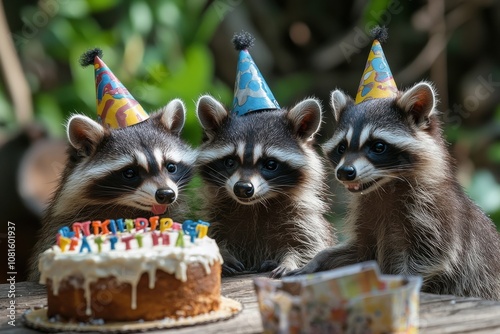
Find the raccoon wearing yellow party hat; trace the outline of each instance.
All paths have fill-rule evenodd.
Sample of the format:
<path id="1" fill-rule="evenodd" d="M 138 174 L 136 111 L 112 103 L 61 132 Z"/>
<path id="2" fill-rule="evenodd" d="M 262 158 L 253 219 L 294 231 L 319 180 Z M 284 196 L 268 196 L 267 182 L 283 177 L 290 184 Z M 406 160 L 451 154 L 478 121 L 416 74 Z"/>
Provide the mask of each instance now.
<path id="1" fill-rule="evenodd" d="M 378 28 L 375 32 L 375 38 L 355 101 L 341 90 L 333 90 L 331 97 L 335 126 L 332 138 L 322 146 L 334 169 L 334 177 L 352 194 L 345 223 L 347 239 L 343 244 L 320 252 L 304 267 L 290 274 L 294 275 L 321 271 L 368 260 L 376 260 L 384 274 L 419 275 L 423 277 L 423 292 L 500 299 L 500 238 L 493 223 L 465 194 L 455 175 L 455 168 L 445 142 L 436 108 L 436 92 L 430 83 L 421 82 L 406 90 L 398 91 L 379 42 L 386 37 L 386 30 Z"/>
<path id="2" fill-rule="evenodd" d="M 95 72 L 97 111 L 97 122 L 84 115 L 73 115 L 67 123 L 68 151 L 68 161 L 55 194 L 42 220 L 42 226 L 32 259 L 30 280 L 37 280 L 38 276 L 37 263 L 38 255 L 54 243 L 57 231 L 62 227 L 77 221 L 98 220 L 165 215 L 180 221 L 187 208 L 182 195 L 182 189 L 192 177 L 192 167 L 196 158 L 196 151 L 178 137 L 184 125 L 186 109 L 182 101 L 178 99 L 173 100 L 158 111 L 149 116 L 102 60 L 102 52 L 98 48 L 85 53 L 80 60 L 82 66 L 93 65 Z"/>

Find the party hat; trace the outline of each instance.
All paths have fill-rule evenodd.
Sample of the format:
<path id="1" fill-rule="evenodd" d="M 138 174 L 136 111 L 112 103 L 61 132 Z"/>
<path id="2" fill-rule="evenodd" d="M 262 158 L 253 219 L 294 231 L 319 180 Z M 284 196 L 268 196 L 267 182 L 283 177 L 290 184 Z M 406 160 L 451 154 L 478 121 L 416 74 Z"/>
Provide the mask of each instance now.
<path id="1" fill-rule="evenodd" d="M 98 121 L 104 126 L 108 126 L 112 128 L 122 128 L 139 123 L 149 118 L 148 114 L 116 77 L 102 60 L 102 50 L 97 48 L 88 51 L 83 54 L 80 59 L 80 63 L 83 67 L 93 64 L 95 71 L 96 95 Z"/>
<path id="2" fill-rule="evenodd" d="M 368 99 L 395 97 L 398 91 L 397 87 L 386 59 L 380 43 L 385 41 L 387 38 L 387 31 L 385 27 L 376 27 L 371 32 L 374 39 L 368 58 L 363 75 L 361 79 L 355 101 L 356 105 Z"/>
<path id="3" fill-rule="evenodd" d="M 270 89 L 253 60 L 248 50 L 253 44 L 254 39 L 250 33 L 242 32 L 233 37 L 232 41 L 237 51 L 239 51 L 239 57 L 237 65 L 237 73 L 235 83 L 233 104 L 232 109 L 233 113 L 240 116 L 253 111 L 264 110 L 275 110 L 280 108 L 278 103 L 272 93 Z"/>

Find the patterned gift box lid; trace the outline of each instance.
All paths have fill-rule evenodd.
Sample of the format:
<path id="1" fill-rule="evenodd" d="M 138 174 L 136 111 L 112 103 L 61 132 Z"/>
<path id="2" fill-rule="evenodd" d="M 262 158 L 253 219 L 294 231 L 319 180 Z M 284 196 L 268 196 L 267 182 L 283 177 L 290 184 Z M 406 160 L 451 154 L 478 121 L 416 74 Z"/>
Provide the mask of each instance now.
<path id="1" fill-rule="evenodd" d="M 254 285 L 257 292 L 259 307 L 265 333 L 407 333 L 416 333 L 418 328 L 419 291 L 422 283 L 421 277 L 409 277 L 390 275 L 381 275 L 377 263 L 372 261 L 323 272 L 293 277 L 285 277 L 281 281 L 260 277 L 254 279 Z"/>

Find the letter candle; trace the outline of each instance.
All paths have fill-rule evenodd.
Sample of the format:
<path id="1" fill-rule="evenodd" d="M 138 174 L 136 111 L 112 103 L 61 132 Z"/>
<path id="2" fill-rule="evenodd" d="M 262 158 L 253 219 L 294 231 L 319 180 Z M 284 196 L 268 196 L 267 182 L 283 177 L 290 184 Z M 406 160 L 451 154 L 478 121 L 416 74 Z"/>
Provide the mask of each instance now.
<path id="1" fill-rule="evenodd" d="M 101 221 L 92 221 L 91 226 L 92 224 L 93 229 L 93 233 L 94 235 L 98 235 L 99 234 L 99 230 L 101 226 Z"/>
<path id="2" fill-rule="evenodd" d="M 119 219 L 118 220 L 117 218 L 116 223 L 118 227 L 119 232 L 124 232 L 124 228 L 123 219 L 121 218 Z"/>
<path id="3" fill-rule="evenodd" d="M 59 241 L 59 246 L 62 252 L 65 252 L 68 245 L 71 241 L 71 239 L 63 236 L 60 236 Z"/>
<path id="4" fill-rule="evenodd" d="M 125 225 L 127 232 L 129 232 L 130 233 L 134 227 L 134 220 L 130 219 L 125 219 Z"/>
<path id="5" fill-rule="evenodd" d="M 118 238 L 114 235 L 109 238 L 111 249 L 111 250 L 115 250 L 115 245 L 118 241 Z"/>
<path id="6" fill-rule="evenodd" d="M 158 226 L 159 217 L 157 216 L 153 216 L 149 218 L 150 226 L 150 231 L 155 231 L 157 226 Z"/>
<path id="7" fill-rule="evenodd" d="M 197 232 L 197 225 L 199 224 L 191 220 L 185 220 L 182 225 L 182 229 L 183 233 L 189 235 L 191 243 L 194 243 L 198 233 Z"/>
<path id="8" fill-rule="evenodd" d="M 199 220 L 199 224 L 196 227 L 196 229 L 198 233 L 198 238 L 202 238 L 206 236 L 208 232 L 208 228 L 210 224 L 206 222 L 200 221 Z"/>
<path id="9" fill-rule="evenodd" d="M 90 221 L 85 221 L 87 222 L 75 222 L 72 227 L 76 237 L 79 238 L 80 238 L 80 230 L 82 231 L 84 236 L 89 236 L 90 234 Z"/>
<path id="10" fill-rule="evenodd" d="M 135 239 L 135 236 L 133 235 L 129 235 L 131 236 L 123 237 L 121 238 L 122 242 L 125 242 L 125 246 L 126 250 L 130 250 L 131 246 L 130 247 L 130 242 Z"/>
<path id="11" fill-rule="evenodd" d="M 146 229 L 148 225 L 148 220 L 144 218 L 137 218 L 134 220 L 135 226 L 136 231 L 142 230 L 146 230 Z"/>
<path id="12" fill-rule="evenodd" d="M 61 236 L 66 237 L 70 237 L 73 236 L 69 234 L 71 234 L 71 232 L 68 226 L 65 226 L 61 228 L 58 232 Z"/>
<path id="13" fill-rule="evenodd" d="M 82 245 L 81 243 L 80 251 L 78 252 L 82 253 L 85 248 L 88 252 L 91 252 L 91 249 L 86 237 L 84 235 L 81 240 L 82 240 Z"/>
<path id="14" fill-rule="evenodd" d="M 170 239 L 168 234 L 166 233 L 158 232 L 160 233 L 152 232 L 151 237 L 152 237 L 153 245 L 154 246 L 158 245 L 159 243 L 159 239 L 162 239 L 162 244 L 165 245 L 169 245 L 170 243 Z"/>
<path id="15" fill-rule="evenodd" d="M 111 230 L 112 235 L 117 233 L 117 229 L 116 225 L 115 220 L 109 219 L 111 220 L 105 220 L 110 222 L 108 223 Z"/>
<path id="16" fill-rule="evenodd" d="M 71 238 L 70 246 L 69 250 L 71 251 L 75 250 L 75 249 L 78 244 L 78 238 L 74 237 Z"/>
<path id="17" fill-rule="evenodd" d="M 96 237 L 95 237 L 94 241 L 97 245 L 98 249 L 98 253 L 100 253 L 102 250 L 102 244 L 104 241 L 100 235 Z"/>
<path id="18" fill-rule="evenodd" d="M 184 234 L 181 228 L 178 232 L 178 236 L 175 245 L 176 247 L 180 247 L 183 248 L 184 246 L 184 237 L 183 239 Z"/>
<path id="19" fill-rule="evenodd" d="M 110 220 L 108 219 L 103 222 L 102 221 L 100 226 L 102 230 L 102 234 L 109 234 L 110 232 L 108 228 L 109 224 L 110 224 Z"/>
<path id="20" fill-rule="evenodd" d="M 164 232 L 165 230 L 171 228 L 174 223 L 172 219 L 170 218 L 161 218 L 160 221 L 160 232 Z"/>
<path id="21" fill-rule="evenodd" d="M 137 234 L 136 233 L 135 238 L 137 241 L 138 247 L 141 248 L 143 247 L 143 235 L 141 234 Z"/>

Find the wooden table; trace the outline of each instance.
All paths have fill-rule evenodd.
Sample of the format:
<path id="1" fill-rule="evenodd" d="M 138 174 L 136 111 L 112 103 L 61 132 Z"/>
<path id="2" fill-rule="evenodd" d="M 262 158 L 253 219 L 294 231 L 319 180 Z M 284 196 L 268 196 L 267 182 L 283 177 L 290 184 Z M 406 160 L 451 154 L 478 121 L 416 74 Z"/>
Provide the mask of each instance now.
<path id="1" fill-rule="evenodd" d="M 421 294 L 420 319 L 420 333 L 500 333 L 500 302 L 469 298 L 459 298 L 451 296 L 444 296 L 425 294 Z M 243 311 L 232 319 L 215 323 L 166 331 L 156 331 L 152 333 L 199 333 L 208 334 L 215 333 L 219 334 L 226 333 L 259 333 L 263 331 L 255 293 L 253 287 L 252 279 L 256 275 L 243 275 L 235 277 L 223 279 L 222 291 L 224 296 L 238 300 L 243 303 L 244 307 Z M 26 310 L 43 306 L 46 302 L 45 287 L 36 283 L 26 282 L 20 282 L 15 285 L 16 318 L 15 327 L 8 325 L 8 307 L 11 299 L 8 298 L 9 284 L 0 284 L 0 334 L 38 333 L 37 331 L 24 327 L 21 321 L 21 316 Z"/>

